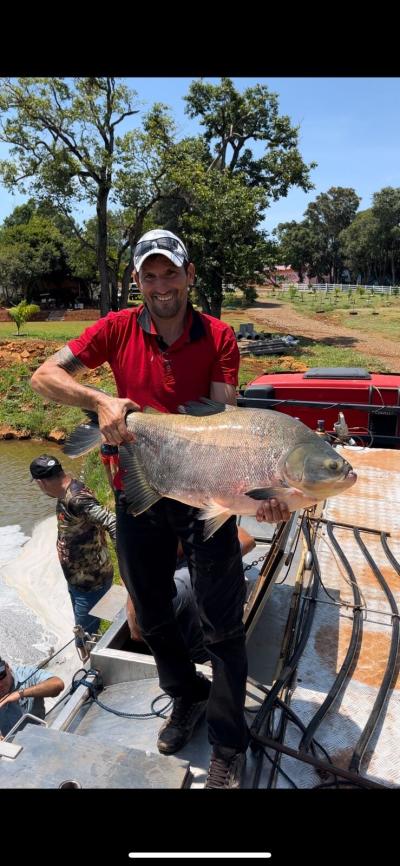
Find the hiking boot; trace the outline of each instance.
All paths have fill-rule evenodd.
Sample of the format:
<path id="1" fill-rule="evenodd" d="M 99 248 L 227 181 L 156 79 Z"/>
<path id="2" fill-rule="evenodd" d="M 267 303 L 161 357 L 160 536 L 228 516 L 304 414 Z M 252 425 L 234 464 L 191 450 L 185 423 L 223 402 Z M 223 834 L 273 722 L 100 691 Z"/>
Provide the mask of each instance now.
<path id="1" fill-rule="evenodd" d="M 205 789 L 217 789 L 240 788 L 242 775 L 246 760 L 246 752 L 236 752 L 232 749 L 218 746 L 218 750 L 214 750 L 211 759 L 205 785 Z"/>
<path id="2" fill-rule="evenodd" d="M 183 697 L 176 697 L 173 702 L 173 709 L 171 715 L 164 723 L 160 729 L 157 744 L 158 750 L 164 754 L 173 754 L 184 746 L 192 736 L 195 727 L 205 713 L 208 701 L 208 699 L 195 702 L 191 702 Z"/>

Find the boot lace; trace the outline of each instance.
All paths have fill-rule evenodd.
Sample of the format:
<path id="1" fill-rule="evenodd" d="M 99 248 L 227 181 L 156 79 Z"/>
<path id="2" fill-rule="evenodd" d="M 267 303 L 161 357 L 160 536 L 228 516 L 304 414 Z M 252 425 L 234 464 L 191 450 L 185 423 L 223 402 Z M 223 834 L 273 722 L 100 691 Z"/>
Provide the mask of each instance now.
<path id="1" fill-rule="evenodd" d="M 232 762 L 235 759 L 227 760 L 216 756 L 212 756 L 207 777 L 206 784 L 207 787 L 223 788 L 226 787 L 229 780 Z"/>

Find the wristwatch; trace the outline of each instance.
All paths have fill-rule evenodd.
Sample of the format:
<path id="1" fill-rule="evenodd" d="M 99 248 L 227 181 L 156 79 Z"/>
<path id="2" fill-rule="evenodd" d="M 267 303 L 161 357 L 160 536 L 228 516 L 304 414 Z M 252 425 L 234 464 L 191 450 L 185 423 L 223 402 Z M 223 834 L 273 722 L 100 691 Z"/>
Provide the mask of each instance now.
<path id="1" fill-rule="evenodd" d="M 19 695 L 21 700 L 22 699 L 24 698 L 25 690 L 26 689 L 22 688 L 19 691 Z"/>

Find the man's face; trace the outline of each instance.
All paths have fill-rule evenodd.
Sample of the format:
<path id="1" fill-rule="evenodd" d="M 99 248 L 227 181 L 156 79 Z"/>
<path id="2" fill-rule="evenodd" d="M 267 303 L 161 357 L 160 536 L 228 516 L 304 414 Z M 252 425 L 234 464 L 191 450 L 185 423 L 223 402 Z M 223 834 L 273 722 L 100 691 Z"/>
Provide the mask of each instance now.
<path id="1" fill-rule="evenodd" d="M 48 496 L 53 498 L 57 498 L 54 492 L 53 493 L 46 479 L 35 479 L 35 481 L 38 486 L 43 493 Z"/>
<path id="2" fill-rule="evenodd" d="M 2 698 L 7 694 L 8 694 L 11 688 L 13 678 L 11 670 L 8 664 L 6 664 L 6 674 L 4 678 L 0 680 L 0 699 Z"/>
<path id="3" fill-rule="evenodd" d="M 193 264 L 189 264 L 187 273 L 183 265 L 177 268 L 166 256 L 156 254 L 146 259 L 141 268 L 139 274 L 135 273 L 136 280 L 140 285 L 145 301 L 151 314 L 161 319 L 174 319 L 182 310 L 186 309 L 189 285 L 193 282 L 195 273 Z"/>

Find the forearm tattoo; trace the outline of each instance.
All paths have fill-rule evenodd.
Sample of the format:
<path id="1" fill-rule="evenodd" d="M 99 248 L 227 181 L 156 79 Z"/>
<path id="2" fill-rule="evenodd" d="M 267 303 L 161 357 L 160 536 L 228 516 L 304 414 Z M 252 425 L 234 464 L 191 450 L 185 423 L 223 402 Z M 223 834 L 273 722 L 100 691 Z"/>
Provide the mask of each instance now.
<path id="1" fill-rule="evenodd" d="M 85 365 L 77 358 L 73 354 L 68 346 L 64 346 L 51 357 L 57 364 L 59 366 L 71 375 L 74 376 L 86 369 Z"/>

